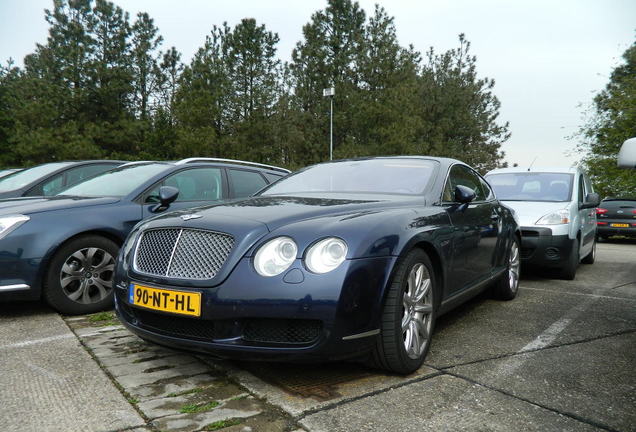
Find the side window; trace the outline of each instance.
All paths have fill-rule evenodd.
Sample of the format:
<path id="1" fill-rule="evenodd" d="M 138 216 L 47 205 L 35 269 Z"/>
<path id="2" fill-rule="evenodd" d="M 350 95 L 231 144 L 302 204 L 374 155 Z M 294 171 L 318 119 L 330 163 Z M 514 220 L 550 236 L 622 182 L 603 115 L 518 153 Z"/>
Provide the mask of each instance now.
<path id="1" fill-rule="evenodd" d="M 586 174 L 584 177 L 585 188 L 586 190 L 586 194 L 593 193 L 594 193 L 594 190 L 591 182 L 588 176 Z"/>
<path id="2" fill-rule="evenodd" d="M 265 173 L 261 173 L 265 176 L 269 183 L 273 183 L 273 182 L 277 181 L 283 177 L 285 176 L 283 174 L 279 175 L 263 172 Z"/>
<path id="3" fill-rule="evenodd" d="M 61 191 L 65 188 L 64 181 L 64 173 L 60 173 L 52 177 L 32 188 L 23 195 L 26 196 L 50 196 L 55 195 Z"/>
<path id="4" fill-rule="evenodd" d="M 159 202 L 159 188 L 162 186 L 171 186 L 180 190 L 176 202 L 193 201 L 212 201 L 222 199 L 222 174 L 220 168 L 195 168 L 186 170 L 180 171 L 167 177 L 161 182 L 151 189 L 146 195 L 144 202 Z"/>
<path id="5" fill-rule="evenodd" d="M 579 203 L 583 203 L 585 200 L 585 196 L 586 196 L 584 180 L 583 175 L 579 176 L 578 193 L 578 199 Z"/>
<path id="6" fill-rule="evenodd" d="M 482 186 L 482 181 L 480 177 L 467 167 L 460 165 L 454 165 L 451 169 L 448 181 L 444 191 L 444 201 L 450 202 L 454 201 L 454 191 L 456 186 L 460 185 L 468 187 L 475 191 L 476 194 L 475 201 L 482 201 L 486 200 L 486 194 Z"/>
<path id="7" fill-rule="evenodd" d="M 51 196 L 56 195 L 69 187 L 79 183 L 116 166 L 112 164 L 92 164 L 69 169 L 39 184 L 27 192 L 24 196 Z"/>
<path id="8" fill-rule="evenodd" d="M 488 184 L 484 179 L 480 178 L 481 186 L 484 193 L 485 199 L 486 200 L 490 200 L 494 198 L 494 193 L 493 191 Z"/>
<path id="9" fill-rule="evenodd" d="M 247 197 L 253 194 L 262 188 L 267 184 L 263 177 L 257 172 L 243 170 L 229 169 L 228 173 L 231 185 L 234 193 L 234 197 L 238 198 Z"/>

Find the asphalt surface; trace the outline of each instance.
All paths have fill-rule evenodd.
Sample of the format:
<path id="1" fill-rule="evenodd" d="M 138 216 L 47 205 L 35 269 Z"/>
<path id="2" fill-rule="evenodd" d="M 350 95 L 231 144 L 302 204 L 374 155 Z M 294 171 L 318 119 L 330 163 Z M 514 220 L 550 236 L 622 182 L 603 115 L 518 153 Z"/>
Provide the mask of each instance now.
<path id="1" fill-rule="evenodd" d="M 220 429 L 230 431 L 419 431 L 508 431 L 512 430 L 561 431 L 636 431 L 636 242 L 617 241 L 599 244 L 596 264 L 580 266 L 575 282 L 553 279 L 548 275 L 524 274 L 518 298 L 510 302 L 500 302 L 483 295 L 440 318 L 425 366 L 408 377 L 383 374 L 355 364 L 298 365 L 224 362 L 149 345 L 124 330 L 110 315 L 63 319 L 38 304 L 0 304 L 0 426 L 2 431 L 191 431 Z"/>

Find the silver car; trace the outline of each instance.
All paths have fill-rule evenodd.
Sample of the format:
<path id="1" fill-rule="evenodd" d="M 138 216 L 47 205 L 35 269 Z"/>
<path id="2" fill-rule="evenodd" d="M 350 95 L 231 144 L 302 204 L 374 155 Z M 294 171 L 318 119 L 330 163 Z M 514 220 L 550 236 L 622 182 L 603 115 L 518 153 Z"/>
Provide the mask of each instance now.
<path id="1" fill-rule="evenodd" d="M 562 277 L 570 280 L 574 279 L 579 263 L 591 264 L 595 261 L 596 247 L 596 208 L 599 203 L 599 196 L 594 192 L 589 178 L 581 168 L 507 168 L 490 171 L 485 177 L 494 190 L 498 199 L 514 210 L 519 220 L 522 232 L 521 258 L 523 265 L 559 269 Z"/>

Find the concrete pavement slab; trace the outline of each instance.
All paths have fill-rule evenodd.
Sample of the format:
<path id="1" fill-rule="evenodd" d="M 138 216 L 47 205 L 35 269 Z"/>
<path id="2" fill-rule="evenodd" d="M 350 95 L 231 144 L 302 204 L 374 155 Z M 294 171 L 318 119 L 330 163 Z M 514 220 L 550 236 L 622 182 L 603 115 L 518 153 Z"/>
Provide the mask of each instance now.
<path id="1" fill-rule="evenodd" d="M 314 364 L 310 365 L 277 363 L 242 363 L 220 362 L 209 359 L 217 367 L 225 368 L 227 374 L 256 395 L 281 408 L 288 413 L 295 416 L 361 396 L 423 379 L 438 373 L 437 370 L 424 366 L 414 373 L 407 376 L 393 375 L 371 370 L 357 363 L 331 363 L 319 365 Z"/>
<path id="2" fill-rule="evenodd" d="M 0 351 L 0 363 L 3 369 L 0 375 L 0 414 L 3 432 L 14 431 L 108 431 L 142 426 L 146 423 L 126 400 L 86 351 L 58 315 L 38 304 L 20 305 L 18 310 L 5 309 L 0 315 L 0 340 L 4 341 Z"/>
<path id="3" fill-rule="evenodd" d="M 636 332 L 572 345 L 557 347 L 511 357 L 478 363 L 449 369 L 450 372 L 504 391 L 522 398 L 531 400 L 560 412 L 572 414 L 615 430 L 632 431 L 636 429 L 636 374 L 633 368 L 636 355 Z"/>
<path id="4" fill-rule="evenodd" d="M 301 420 L 301 424 L 313 432 L 382 431 L 420 432 L 425 431 L 496 431 L 508 432 L 513 430 L 528 431 L 594 431 L 596 428 L 531 404 L 469 382 L 446 375 L 442 375 L 362 399 L 311 415 Z"/>

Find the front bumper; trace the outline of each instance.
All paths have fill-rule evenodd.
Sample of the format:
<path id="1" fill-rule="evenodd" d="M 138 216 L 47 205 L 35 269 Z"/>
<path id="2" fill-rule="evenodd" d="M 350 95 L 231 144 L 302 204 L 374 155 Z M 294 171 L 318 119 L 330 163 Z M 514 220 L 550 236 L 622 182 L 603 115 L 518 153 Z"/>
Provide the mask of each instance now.
<path id="1" fill-rule="evenodd" d="M 346 261 L 331 273 L 318 275 L 308 272 L 299 261 L 281 275 L 269 278 L 261 277 L 254 271 L 249 258 L 242 258 L 224 282 L 217 286 L 209 288 L 183 287 L 165 283 L 150 282 L 139 275 L 124 276 L 120 265 L 115 276 L 116 311 L 123 323 L 133 332 L 143 338 L 165 346 L 203 352 L 224 358 L 241 358 L 255 360 L 313 361 L 341 359 L 362 356 L 375 345 L 384 290 L 397 257 L 381 257 Z M 127 289 L 131 283 L 176 290 L 201 292 L 201 318 L 196 318 L 154 311 L 130 305 Z"/>
<path id="2" fill-rule="evenodd" d="M 521 227 L 522 234 L 521 251 L 521 257 L 523 265 L 542 267 L 561 267 L 568 259 L 572 251 L 573 242 L 568 235 L 554 235 L 550 228 L 536 227 L 532 226 L 530 227 Z"/>
<path id="3" fill-rule="evenodd" d="M 23 300 L 31 300 L 39 298 L 40 294 L 40 278 L 42 258 L 31 258 L 28 244 L 20 243 L 21 236 L 17 239 L 10 236 L 0 241 L 0 300 L 4 301 Z"/>

